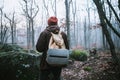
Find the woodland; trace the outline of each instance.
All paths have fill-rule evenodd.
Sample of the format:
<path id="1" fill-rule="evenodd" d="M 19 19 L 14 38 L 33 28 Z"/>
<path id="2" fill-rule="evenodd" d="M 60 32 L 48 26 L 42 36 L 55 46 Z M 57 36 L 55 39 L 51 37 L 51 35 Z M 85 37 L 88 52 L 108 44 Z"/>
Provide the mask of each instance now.
<path id="1" fill-rule="evenodd" d="M 120 80 L 120 0 L 86 0 L 82 1 L 78 0 L 15 0 L 11 0 L 11 4 L 16 4 L 15 8 L 11 7 L 12 10 L 9 9 L 10 6 L 8 5 L 7 0 L 1 0 L 0 3 L 0 80 L 40 80 L 39 77 L 40 72 L 39 71 L 40 67 L 39 67 L 41 56 L 42 53 L 39 53 L 36 49 L 36 43 L 38 38 L 40 34 L 47 26 L 47 19 L 51 16 L 55 16 L 58 18 L 59 24 L 60 29 L 66 33 L 69 42 L 69 46 L 71 51 L 69 63 L 67 66 L 62 69 L 61 78 L 61 80 Z"/>

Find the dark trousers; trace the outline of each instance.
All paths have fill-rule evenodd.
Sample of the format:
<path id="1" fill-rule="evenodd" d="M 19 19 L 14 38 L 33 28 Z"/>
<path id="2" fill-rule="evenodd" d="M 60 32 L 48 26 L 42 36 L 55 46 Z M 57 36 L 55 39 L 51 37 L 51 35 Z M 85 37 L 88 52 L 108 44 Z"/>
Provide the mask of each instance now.
<path id="1" fill-rule="evenodd" d="M 40 75 L 40 80 L 56 80 L 60 80 L 61 72 L 62 68 L 57 68 L 59 67 L 55 68 L 57 67 L 46 70 L 41 70 Z M 51 78 L 52 78 L 53 79 L 51 79 Z"/>

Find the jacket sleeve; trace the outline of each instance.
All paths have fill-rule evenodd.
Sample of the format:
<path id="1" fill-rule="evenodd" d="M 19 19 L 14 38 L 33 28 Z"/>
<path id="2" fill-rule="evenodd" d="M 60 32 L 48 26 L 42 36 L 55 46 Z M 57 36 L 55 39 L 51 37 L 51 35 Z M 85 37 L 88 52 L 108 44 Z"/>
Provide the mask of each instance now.
<path id="1" fill-rule="evenodd" d="M 44 52 L 45 51 L 46 43 L 46 36 L 45 32 L 42 32 L 39 37 L 36 45 L 36 50 L 39 52 Z"/>

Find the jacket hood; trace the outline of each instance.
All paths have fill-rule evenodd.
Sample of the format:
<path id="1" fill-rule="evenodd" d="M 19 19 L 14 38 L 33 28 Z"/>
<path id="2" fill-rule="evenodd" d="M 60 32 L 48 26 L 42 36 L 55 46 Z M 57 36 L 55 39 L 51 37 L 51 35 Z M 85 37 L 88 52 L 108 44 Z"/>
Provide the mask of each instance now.
<path id="1" fill-rule="evenodd" d="M 48 26 L 46 29 L 47 31 L 52 32 L 55 34 L 58 34 L 60 30 L 60 28 L 56 25 L 51 25 L 53 26 Z"/>

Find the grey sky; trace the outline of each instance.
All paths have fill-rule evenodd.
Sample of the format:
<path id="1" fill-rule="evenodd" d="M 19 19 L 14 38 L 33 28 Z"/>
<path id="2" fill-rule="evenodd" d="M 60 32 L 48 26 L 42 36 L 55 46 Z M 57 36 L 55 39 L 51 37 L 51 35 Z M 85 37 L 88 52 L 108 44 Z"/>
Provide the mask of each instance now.
<path id="1" fill-rule="evenodd" d="M 0 0 L 0 7 L 4 5 L 4 9 L 3 9 L 5 13 L 9 14 L 10 12 L 12 15 L 13 11 L 15 11 L 18 16 L 17 17 L 21 16 L 22 12 L 22 11 L 21 7 L 20 2 L 22 2 L 22 0 Z M 82 22 L 84 19 L 88 14 L 86 10 L 87 4 L 87 0 L 85 0 L 79 1 L 81 0 L 76 0 L 76 2 L 78 6 L 77 5 L 77 10 L 79 14 L 78 14 L 81 18 Z M 60 18 L 65 18 L 65 9 L 64 6 L 65 8 L 64 1 L 64 0 L 57 0 L 57 17 Z M 36 24 L 39 24 L 41 19 L 40 20 L 41 17 L 42 11 L 43 13 L 42 8 L 42 0 L 36 0 L 38 5 L 39 5 L 39 7 L 40 9 L 38 14 L 36 18 L 37 22 L 36 20 Z M 51 6 L 49 6 L 49 10 L 48 8 L 50 15 L 51 16 L 53 16 L 53 12 L 51 8 Z M 92 10 L 90 14 L 91 14 L 91 16 L 95 15 L 94 14 L 94 13 Z M 91 17 L 92 20 L 92 18 L 95 19 L 93 18 L 95 17 Z M 23 20 L 21 17 L 20 18 Z M 90 1 L 92 0 L 88 0 Z M 49 5 L 51 5 L 50 3 Z"/>

